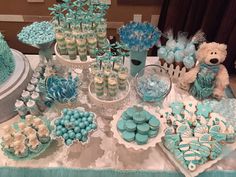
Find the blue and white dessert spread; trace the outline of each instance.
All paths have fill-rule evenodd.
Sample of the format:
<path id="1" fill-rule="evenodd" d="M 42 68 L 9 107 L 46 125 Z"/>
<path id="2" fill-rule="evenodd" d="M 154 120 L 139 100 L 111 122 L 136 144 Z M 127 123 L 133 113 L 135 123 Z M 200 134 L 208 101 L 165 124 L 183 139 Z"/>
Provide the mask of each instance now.
<path id="1" fill-rule="evenodd" d="M 89 133 L 97 128 L 97 126 L 94 113 L 85 111 L 82 111 L 78 109 L 70 109 L 64 108 L 66 109 L 63 109 L 61 117 L 54 122 L 56 129 L 55 127 L 55 132 L 54 132 L 57 137 L 61 137 L 66 145 L 68 146 L 72 144 L 77 141 L 83 142 L 87 142 L 89 134 Z"/>
<path id="2" fill-rule="evenodd" d="M 130 107 L 126 110 L 123 113 L 120 119 L 117 124 L 117 128 L 120 133 L 120 134 L 125 141 L 130 142 L 134 142 L 139 145 L 147 144 L 149 140 L 150 139 L 156 137 L 158 134 L 160 125 L 160 121 L 156 117 L 145 110 L 141 107 L 139 107 L 133 106 L 135 107 Z"/>
<path id="3" fill-rule="evenodd" d="M 205 103 L 199 103 L 188 101 L 184 102 L 174 102 L 170 104 L 169 108 L 164 109 L 160 110 L 161 117 L 165 118 L 169 127 L 165 130 L 164 145 L 175 157 L 183 167 L 187 168 L 191 171 L 195 171 L 198 167 L 200 165 L 207 163 L 208 161 L 217 159 L 222 153 L 223 149 L 223 145 L 235 142 L 236 138 L 235 128 L 227 122 L 225 118 L 219 114 L 212 112 L 212 109 L 209 104 Z"/>

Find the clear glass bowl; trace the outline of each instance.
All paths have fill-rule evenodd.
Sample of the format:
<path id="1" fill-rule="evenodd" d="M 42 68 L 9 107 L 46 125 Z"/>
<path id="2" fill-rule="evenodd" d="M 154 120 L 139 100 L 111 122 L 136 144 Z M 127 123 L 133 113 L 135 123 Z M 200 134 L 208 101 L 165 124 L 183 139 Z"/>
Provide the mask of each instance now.
<path id="1" fill-rule="evenodd" d="M 170 93 L 172 85 L 171 79 L 166 69 L 157 65 L 146 65 L 135 77 L 135 87 L 136 91 L 138 94 L 144 101 L 149 102 L 158 102 L 164 100 L 165 97 Z"/>

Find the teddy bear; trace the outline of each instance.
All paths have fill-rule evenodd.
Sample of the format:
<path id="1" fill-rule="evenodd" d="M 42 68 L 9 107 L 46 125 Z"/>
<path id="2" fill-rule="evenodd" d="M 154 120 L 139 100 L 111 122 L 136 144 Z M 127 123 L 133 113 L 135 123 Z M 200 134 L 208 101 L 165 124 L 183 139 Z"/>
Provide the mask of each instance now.
<path id="1" fill-rule="evenodd" d="M 229 83 L 229 76 L 227 70 L 223 64 L 220 64 L 225 60 L 227 53 L 227 47 L 225 44 L 221 44 L 214 42 L 209 43 L 203 42 L 199 47 L 196 53 L 197 65 L 192 69 L 184 74 L 179 80 L 179 86 L 184 89 L 189 91 L 196 99 L 202 100 L 209 97 L 213 96 L 217 99 L 221 99 L 224 94 L 224 90 Z"/>

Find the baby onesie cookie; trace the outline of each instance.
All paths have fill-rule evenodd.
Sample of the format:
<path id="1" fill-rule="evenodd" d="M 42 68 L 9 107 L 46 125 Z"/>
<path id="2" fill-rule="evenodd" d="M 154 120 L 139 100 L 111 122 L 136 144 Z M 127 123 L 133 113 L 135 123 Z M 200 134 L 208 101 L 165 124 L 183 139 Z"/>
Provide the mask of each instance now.
<path id="1" fill-rule="evenodd" d="M 198 124 L 194 129 L 194 136 L 197 137 L 201 137 L 203 134 L 208 133 L 208 129 L 207 125 L 200 125 Z"/>
<path id="2" fill-rule="evenodd" d="M 188 142 L 185 142 L 183 141 L 179 143 L 179 149 L 184 152 L 188 150 L 189 150 L 190 147 Z"/>
<path id="3" fill-rule="evenodd" d="M 220 126 L 219 125 L 216 125 L 212 126 L 209 130 L 209 132 L 213 139 L 215 139 L 217 141 L 225 141 L 226 139 L 226 135 L 222 133 L 220 133 Z"/>

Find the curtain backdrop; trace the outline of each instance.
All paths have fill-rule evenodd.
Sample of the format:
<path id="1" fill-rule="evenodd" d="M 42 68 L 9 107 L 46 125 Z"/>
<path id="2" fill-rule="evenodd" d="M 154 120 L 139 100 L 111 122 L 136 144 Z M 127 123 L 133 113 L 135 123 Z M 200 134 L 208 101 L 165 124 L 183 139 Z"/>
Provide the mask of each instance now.
<path id="1" fill-rule="evenodd" d="M 227 59 L 224 63 L 228 70 L 230 74 L 236 74 L 236 70 L 234 65 L 236 58 L 236 0 L 164 0 L 163 3 L 159 22 L 158 26 L 161 31 L 165 31 L 171 28 L 176 35 L 178 31 L 188 32 L 189 36 L 193 35 L 195 33 L 200 29 L 205 32 L 208 43 L 214 41 L 216 42 L 228 44 L 227 52 L 228 51 Z M 154 49 L 154 53 L 156 56 L 156 52 Z"/>

